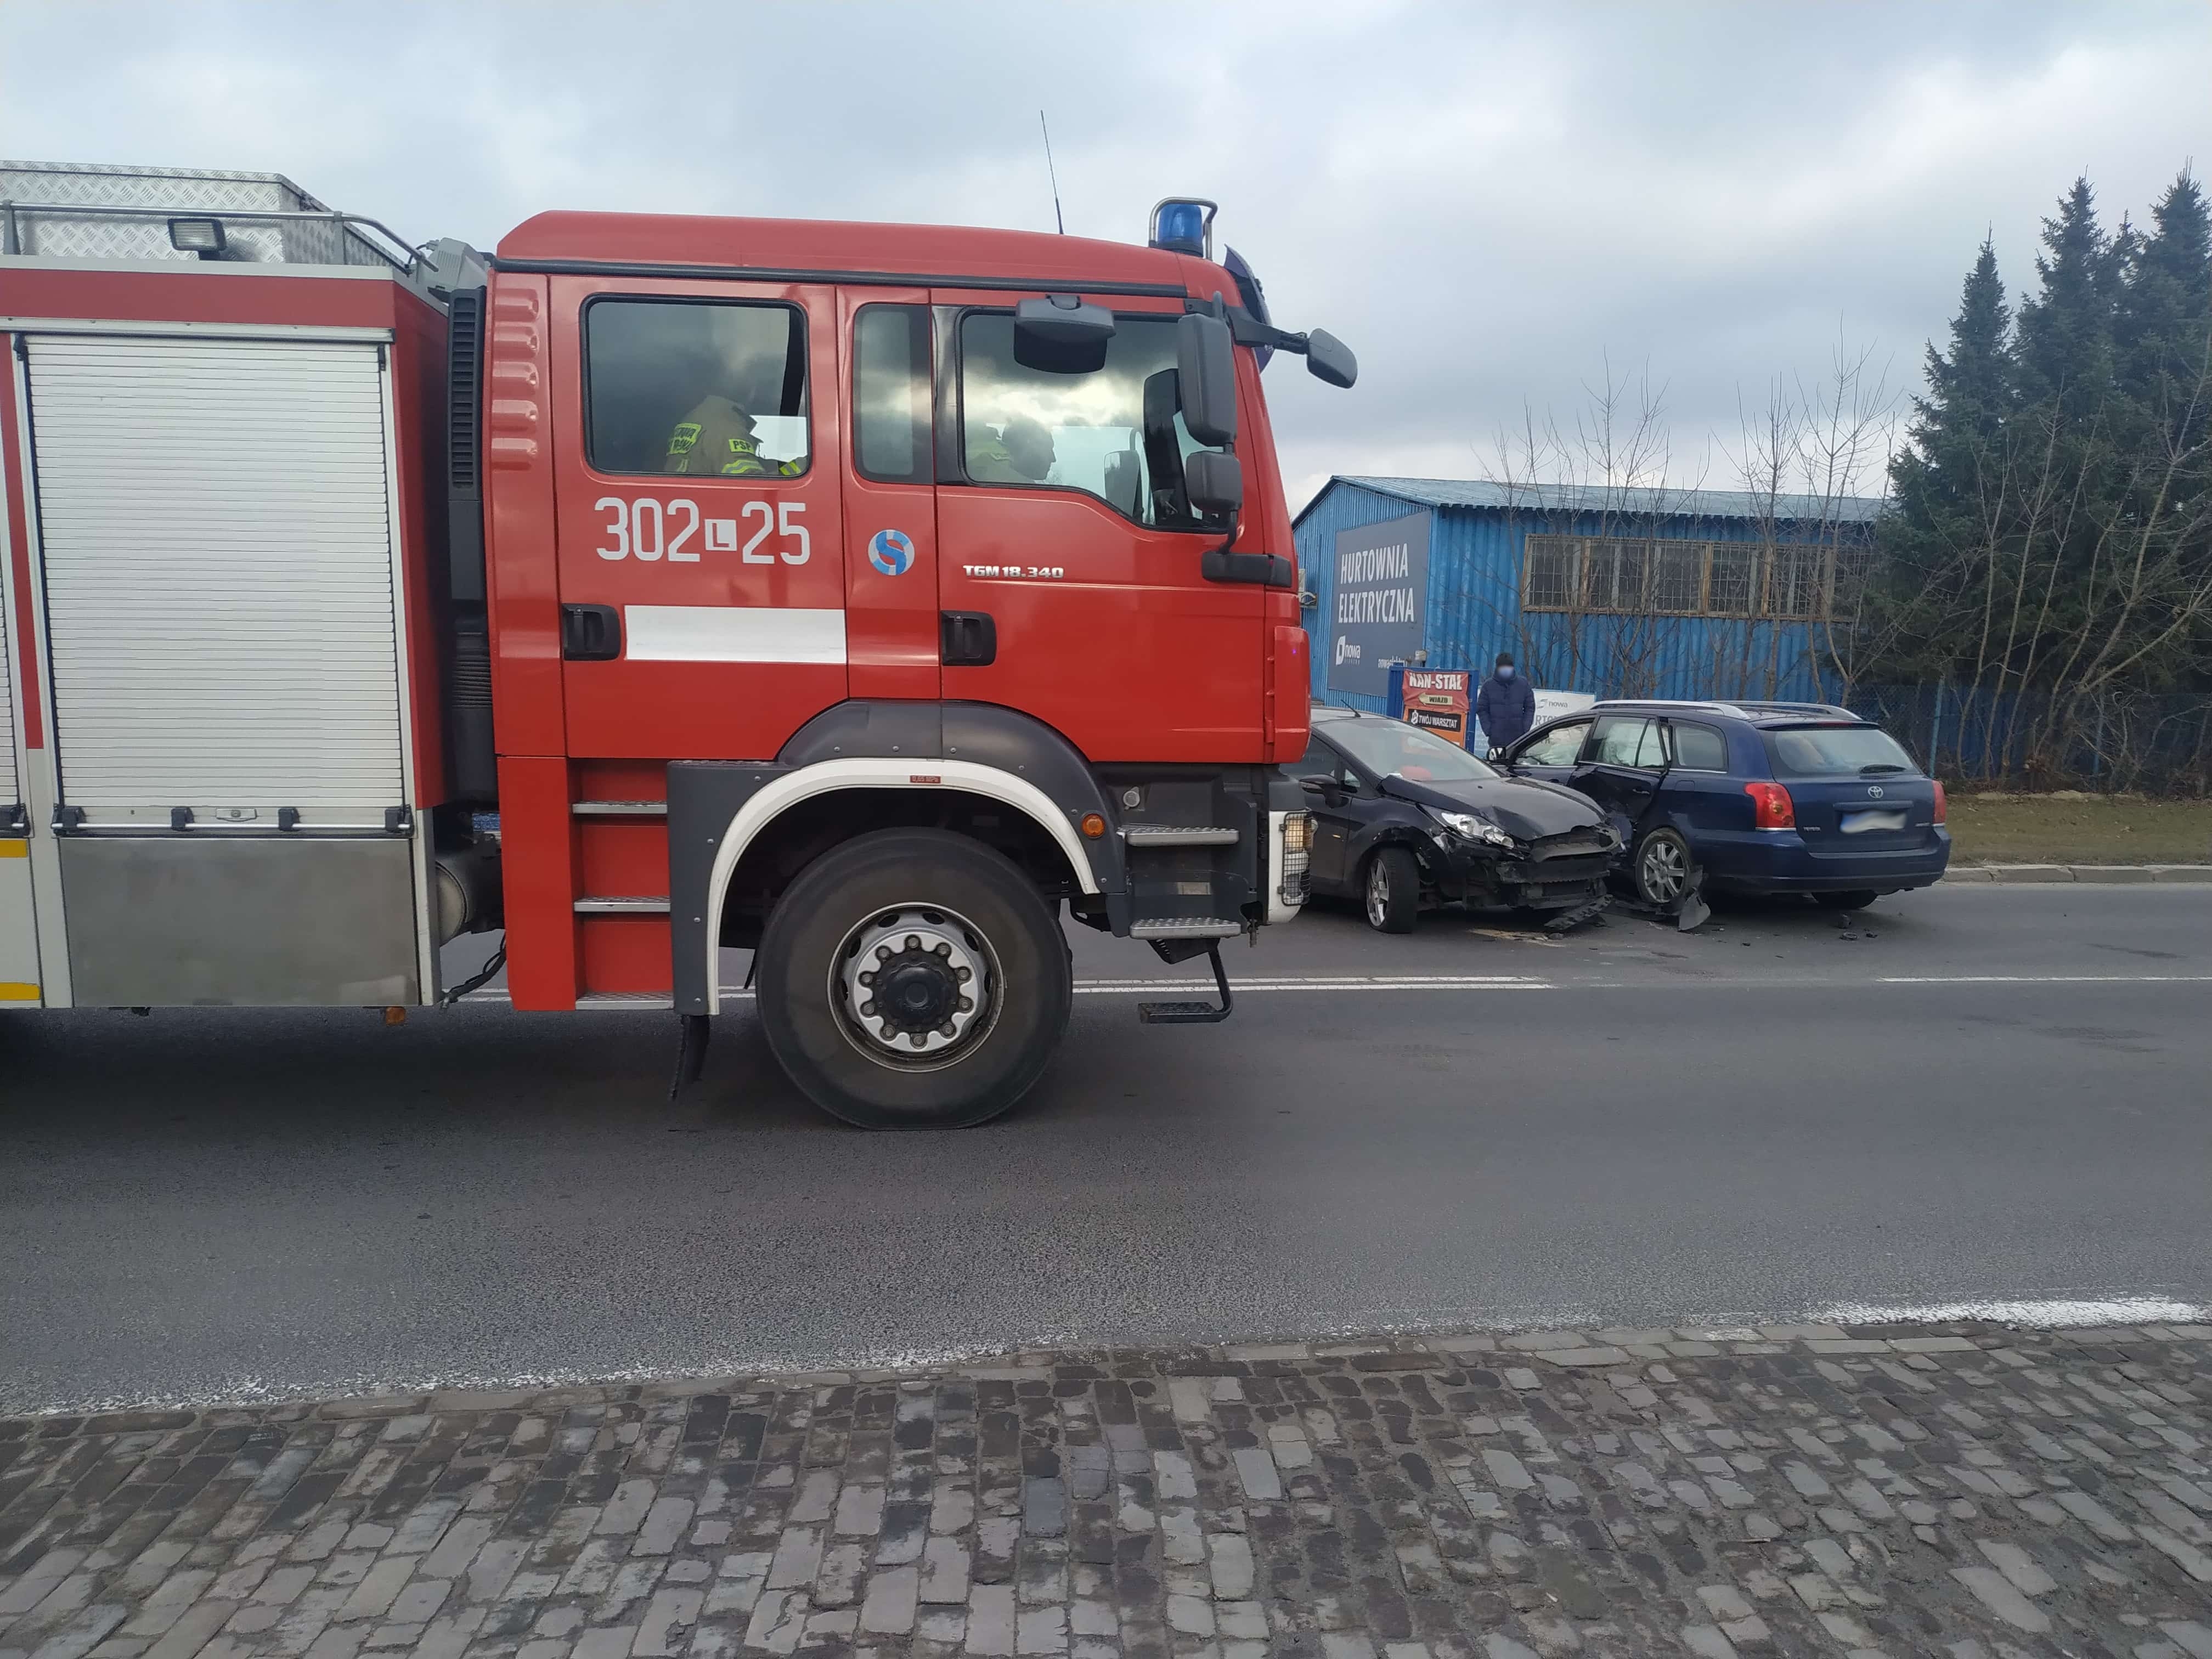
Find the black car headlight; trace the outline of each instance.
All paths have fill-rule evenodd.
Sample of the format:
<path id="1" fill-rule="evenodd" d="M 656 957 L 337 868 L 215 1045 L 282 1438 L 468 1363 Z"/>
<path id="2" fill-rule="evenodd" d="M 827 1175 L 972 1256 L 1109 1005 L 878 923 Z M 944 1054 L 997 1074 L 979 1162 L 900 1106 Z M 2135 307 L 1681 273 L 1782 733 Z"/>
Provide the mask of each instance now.
<path id="1" fill-rule="evenodd" d="M 1427 806 L 1426 811 L 1431 817 L 1455 836 L 1503 850 L 1512 850 L 1519 845 L 1515 838 L 1496 823 L 1474 813 L 1447 811 Z"/>

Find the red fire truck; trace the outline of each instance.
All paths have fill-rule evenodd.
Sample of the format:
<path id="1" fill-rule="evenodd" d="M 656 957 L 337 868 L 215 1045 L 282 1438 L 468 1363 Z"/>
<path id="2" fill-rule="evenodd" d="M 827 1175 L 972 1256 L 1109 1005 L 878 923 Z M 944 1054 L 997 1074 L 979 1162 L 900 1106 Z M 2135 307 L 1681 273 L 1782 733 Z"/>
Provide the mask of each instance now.
<path id="1" fill-rule="evenodd" d="M 1229 1010 L 1219 943 L 1293 914 L 1304 897 L 1306 816 L 1277 769 L 1307 744 L 1307 641 L 1261 370 L 1279 352 L 1346 386 L 1355 365 L 1331 337 L 1279 330 L 1242 260 L 1212 258 L 1212 204 L 1162 203 L 1146 246 L 976 228 L 574 213 L 532 217 L 486 257 L 453 241 L 419 250 L 274 176 L 0 164 L 0 462 L 4 462 L 4 672 L 0 686 L 0 999 L 42 1007 L 435 1004 L 475 990 L 488 974 L 441 975 L 442 946 L 502 928 L 506 994 L 518 1010 L 671 1006 L 681 1016 L 678 1080 L 697 1074 L 712 1015 L 749 993 L 777 1060 L 821 1107 L 864 1126 L 975 1123 L 1007 1108 L 1039 1078 L 1069 1018 L 1073 974 L 1061 918 L 1150 944 L 1166 962 L 1211 956 L 1219 1002 L 1146 1004 L 1152 1021 L 1215 1020 Z"/>

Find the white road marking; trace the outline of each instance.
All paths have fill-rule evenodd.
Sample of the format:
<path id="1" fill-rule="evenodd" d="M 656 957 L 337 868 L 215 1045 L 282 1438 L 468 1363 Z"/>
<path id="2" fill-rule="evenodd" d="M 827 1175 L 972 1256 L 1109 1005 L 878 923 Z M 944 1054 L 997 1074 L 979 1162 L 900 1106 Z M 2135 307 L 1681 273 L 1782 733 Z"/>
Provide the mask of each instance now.
<path id="1" fill-rule="evenodd" d="M 2123 1297 L 2102 1299 L 2051 1298 L 1996 1299 L 1929 1304 L 1888 1305 L 1846 1303 L 1812 1311 L 1811 1322 L 1842 1324 L 1923 1323 L 1964 1320 L 1996 1322 L 2042 1328 L 2123 1325 L 2194 1323 L 2212 1321 L 2212 1308 L 2160 1297 Z"/>
<path id="2" fill-rule="evenodd" d="M 1908 976 L 1882 976 L 1873 982 L 1882 984 L 2016 984 L 2141 983 L 2212 983 L 2212 975 L 1980 975 Z"/>
<path id="3" fill-rule="evenodd" d="M 1796 989 L 1829 992 L 1890 986 L 2132 984 L 2212 983 L 2212 975 L 1975 975 L 1882 976 L 1856 981 L 1770 976 L 1753 979 L 1674 978 L 1653 980 L 1553 981 L 1519 975 L 1310 975 L 1230 979 L 1232 993 L 1323 992 L 1341 994 L 1481 990 L 1559 991 Z M 1211 978 L 1079 980 L 1073 988 L 1076 994 L 1110 996 L 1212 992 Z M 586 1012 L 655 1011 L 672 1007 L 672 998 L 589 1003 Z M 502 988 L 486 988 L 461 999 L 465 1002 L 507 1003 L 509 995 Z M 752 990 L 723 991 L 723 1005 L 753 1000 Z"/>

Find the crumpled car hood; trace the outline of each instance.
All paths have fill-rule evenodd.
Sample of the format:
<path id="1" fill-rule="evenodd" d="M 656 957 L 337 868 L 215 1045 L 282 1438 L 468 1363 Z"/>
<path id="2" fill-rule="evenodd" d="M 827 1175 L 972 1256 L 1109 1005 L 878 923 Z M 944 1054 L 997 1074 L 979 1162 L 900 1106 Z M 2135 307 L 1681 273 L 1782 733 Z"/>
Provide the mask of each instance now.
<path id="1" fill-rule="evenodd" d="M 1591 799 L 1568 788 L 1541 781 L 1510 778 L 1443 782 L 1419 781 L 1395 775 L 1382 781 L 1382 792 L 1397 799 L 1446 811 L 1474 811 L 1494 821 L 1510 834 L 1522 840 L 1534 840 L 1607 823 L 1606 817 Z"/>

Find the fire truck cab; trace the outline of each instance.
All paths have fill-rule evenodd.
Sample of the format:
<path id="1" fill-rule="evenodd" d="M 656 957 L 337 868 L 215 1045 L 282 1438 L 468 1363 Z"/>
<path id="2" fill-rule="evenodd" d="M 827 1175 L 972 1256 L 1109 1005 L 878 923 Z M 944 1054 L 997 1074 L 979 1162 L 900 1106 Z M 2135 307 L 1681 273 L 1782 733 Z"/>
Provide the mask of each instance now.
<path id="1" fill-rule="evenodd" d="M 1144 247 L 1021 232 L 559 212 L 526 221 L 487 258 L 453 243 L 419 253 L 271 179 L 0 167 L 0 321 L 11 362 L 0 403 L 6 486 L 7 763 L 0 770 L 0 995 L 46 1006 L 427 1003 L 450 998 L 440 949 L 462 933 L 504 928 L 505 996 L 520 1010 L 673 1006 L 695 1073 L 712 1016 L 750 997 L 778 1060 L 828 1110 L 864 1125 L 972 1123 L 1006 1108 L 1043 1072 L 1073 1002 L 1062 915 L 1181 959 L 1212 954 L 1221 1002 L 1148 1006 L 1153 1021 L 1216 1019 L 1228 1009 L 1218 943 L 1293 914 L 1304 897 L 1305 815 L 1277 767 L 1304 749 L 1308 678 L 1290 525 L 1260 385 L 1267 356 L 1288 349 L 1348 386 L 1353 364 L 1333 339 L 1276 330 L 1249 270 L 1211 258 L 1211 204 L 1164 203 Z"/>

